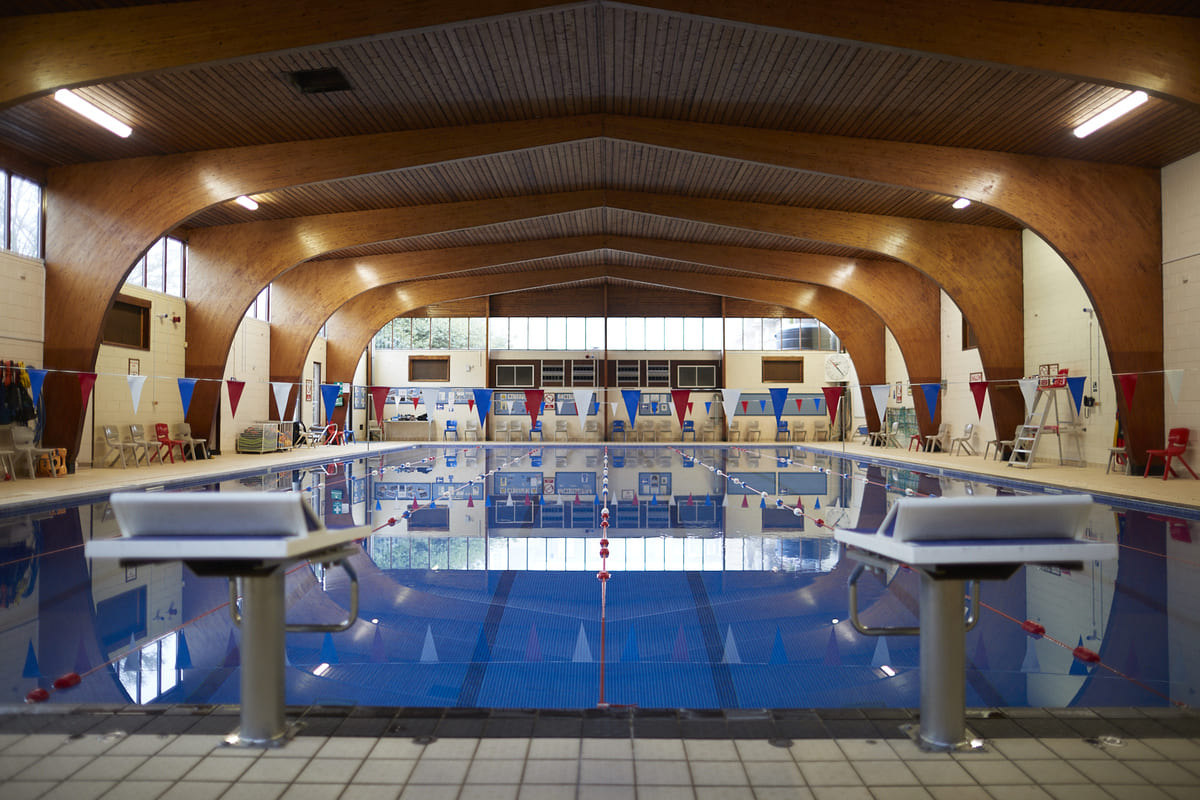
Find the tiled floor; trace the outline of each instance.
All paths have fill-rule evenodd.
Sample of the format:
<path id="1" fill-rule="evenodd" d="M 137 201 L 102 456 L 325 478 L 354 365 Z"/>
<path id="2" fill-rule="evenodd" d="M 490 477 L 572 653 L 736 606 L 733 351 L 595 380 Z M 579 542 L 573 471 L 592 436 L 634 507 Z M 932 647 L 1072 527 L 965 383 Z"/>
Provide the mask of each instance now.
<path id="1" fill-rule="evenodd" d="M 323 709 L 290 709 L 309 724 L 286 748 L 261 750 L 224 747 L 221 736 L 236 727 L 236 709 L 171 707 L 150 714 L 135 710 L 0 709 L 0 776 L 5 800 L 32 798 L 168 798 L 172 800 L 388 798 L 515 800 L 674 800 L 678 798 L 749 800 L 828 798 L 847 800 L 1105 798 L 1196 800 L 1200 792 L 1200 716 L 1170 709 L 1068 710 L 1060 713 L 1036 709 L 995 710 L 970 724 L 996 731 L 977 752 L 924 753 L 898 730 L 907 712 L 825 711 L 702 713 L 706 721 L 721 720 L 724 736 L 683 736 L 689 712 L 496 712 L 465 710 Z M 839 721 L 876 729 L 878 736 L 830 737 Z M 472 721 L 484 735 L 440 736 L 455 720 Z M 1033 722 L 1046 723 L 1055 736 L 1029 736 Z M 787 730 L 790 721 L 800 736 L 762 736 Z M 660 724 L 666 719 L 679 726 L 674 735 Z M 1144 737 L 1127 737 L 1128 730 L 1143 730 Z M 377 730 L 379 735 L 353 735 L 364 730 Z"/>

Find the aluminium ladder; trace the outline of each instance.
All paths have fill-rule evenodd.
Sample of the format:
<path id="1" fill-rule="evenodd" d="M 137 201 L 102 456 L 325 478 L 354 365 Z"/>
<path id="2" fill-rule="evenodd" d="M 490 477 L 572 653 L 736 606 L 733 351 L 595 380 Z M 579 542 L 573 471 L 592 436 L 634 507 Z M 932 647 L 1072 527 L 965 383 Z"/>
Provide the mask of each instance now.
<path id="1" fill-rule="evenodd" d="M 1007 466 L 1028 469 L 1032 466 L 1043 435 L 1054 435 L 1057 439 L 1060 466 L 1065 463 L 1062 445 L 1062 434 L 1078 433 L 1078 422 L 1069 394 L 1065 406 L 1068 417 L 1065 421 L 1059 412 L 1058 391 L 1069 391 L 1066 387 L 1048 386 L 1038 387 L 1033 408 L 1018 432 Z M 1075 437 L 1077 457 L 1068 460 L 1079 465 L 1084 465 L 1080 441 Z M 1054 424 L 1047 424 L 1052 408 L 1054 412 Z"/>

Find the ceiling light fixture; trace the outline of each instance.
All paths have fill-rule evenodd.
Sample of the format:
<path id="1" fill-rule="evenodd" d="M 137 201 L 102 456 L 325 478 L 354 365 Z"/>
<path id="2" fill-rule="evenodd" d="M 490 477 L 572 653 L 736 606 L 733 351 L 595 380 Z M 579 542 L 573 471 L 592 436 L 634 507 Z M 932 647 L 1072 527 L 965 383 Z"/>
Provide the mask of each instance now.
<path id="1" fill-rule="evenodd" d="M 960 210 L 965 208 L 971 205 L 971 201 L 965 198 L 960 197 L 952 204 L 952 208 Z"/>
<path id="2" fill-rule="evenodd" d="M 106 112 L 67 89 L 59 89 L 54 95 L 54 99 L 77 113 L 98 124 L 124 139 L 132 134 L 132 128 L 116 119 Z"/>
<path id="3" fill-rule="evenodd" d="M 259 204 L 248 196 L 242 195 L 235 198 L 235 202 L 248 210 L 253 211 L 257 210 L 259 208 Z"/>
<path id="4" fill-rule="evenodd" d="M 1148 100 L 1148 95 L 1142 91 L 1135 91 L 1116 103 L 1103 110 L 1074 129 L 1073 133 L 1078 138 L 1083 138 L 1123 116 L 1144 103 Z"/>

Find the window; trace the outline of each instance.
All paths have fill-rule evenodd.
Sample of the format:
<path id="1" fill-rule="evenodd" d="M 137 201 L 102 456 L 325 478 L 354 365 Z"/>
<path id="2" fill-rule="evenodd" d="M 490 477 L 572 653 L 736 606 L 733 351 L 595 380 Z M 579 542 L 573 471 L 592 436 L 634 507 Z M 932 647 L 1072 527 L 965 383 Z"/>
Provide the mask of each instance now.
<path id="1" fill-rule="evenodd" d="M 145 253 L 134 265 L 126 280 L 127 284 L 141 286 L 151 290 L 181 297 L 185 297 L 186 246 L 183 241 L 172 237 L 163 237 L 150 246 Z M 247 311 L 247 316 L 256 316 L 256 312 Z M 266 314 L 265 308 L 260 312 Z"/>
<path id="2" fill-rule="evenodd" d="M 978 347 L 978 342 L 973 329 L 968 322 L 964 314 L 962 318 L 962 350 L 974 349 Z"/>
<path id="3" fill-rule="evenodd" d="M 449 356 L 410 356 L 409 361 L 409 381 L 439 381 L 448 382 L 450 378 L 450 361 Z"/>
<path id="4" fill-rule="evenodd" d="M 102 338 L 105 344 L 109 344 L 146 350 L 150 349 L 150 330 L 151 302 L 123 295 L 119 295 L 105 318 Z"/>
<path id="5" fill-rule="evenodd" d="M 799 383 L 804 381 L 804 358 L 764 357 L 761 364 L 762 383 L 776 382 Z"/>
<path id="6" fill-rule="evenodd" d="M 495 387 L 500 388 L 532 388 L 534 384 L 534 366 L 530 364 L 497 364 L 496 369 L 496 376 Z"/>
<path id="7" fill-rule="evenodd" d="M 21 255 L 33 258 L 40 258 L 42 254 L 42 189 L 36 182 L 14 175 L 10 177 L 8 218 L 9 238 L 8 249 Z"/>
<path id="8" fill-rule="evenodd" d="M 690 389 L 697 388 L 715 388 L 717 384 L 717 371 L 715 365 L 678 365 L 677 370 L 677 387 Z"/>
<path id="9" fill-rule="evenodd" d="M 426 349 L 430 349 L 430 336 L 431 328 L 430 319 L 426 318 L 412 318 L 412 340 L 411 349 L 417 350 Z"/>
<path id="10" fill-rule="evenodd" d="M 245 316 L 256 319 L 269 322 L 270 320 L 270 284 L 262 290 L 247 310 Z"/>

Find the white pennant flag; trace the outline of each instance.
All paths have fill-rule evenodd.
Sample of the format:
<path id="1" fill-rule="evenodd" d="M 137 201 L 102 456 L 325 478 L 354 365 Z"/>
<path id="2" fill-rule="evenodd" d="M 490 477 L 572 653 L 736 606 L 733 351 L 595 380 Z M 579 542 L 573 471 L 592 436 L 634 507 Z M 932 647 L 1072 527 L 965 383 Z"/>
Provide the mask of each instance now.
<path id="1" fill-rule="evenodd" d="M 1181 369 L 1165 370 L 1164 377 L 1166 382 L 1170 390 L 1173 402 L 1178 403 L 1184 371 Z"/>
<path id="2" fill-rule="evenodd" d="M 731 389 L 723 389 L 722 392 L 723 403 L 726 419 L 731 419 L 735 416 L 737 405 L 741 394 L 741 390 Z"/>
<path id="3" fill-rule="evenodd" d="M 432 389 L 421 389 L 419 393 L 420 394 L 421 404 L 427 407 L 427 408 L 434 404 L 430 401 L 436 400 L 436 395 Z"/>
<path id="4" fill-rule="evenodd" d="M 272 391 L 276 400 L 277 411 L 281 419 L 287 414 L 287 402 L 293 384 L 284 382 L 271 382 Z"/>
<path id="5" fill-rule="evenodd" d="M 593 389 L 575 389 L 573 392 L 576 405 L 576 412 L 581 428 L 585 425 L 587 416 L 592 404 L 592 399 L 595 393 Z"/>
<path id="6" fill-rule="evenodd" d="M 882 423 L 890 393 L 888 384 L 874 385 L 870 387 L 879 417 Z"/>
<path id="7" fill-rule="evenodd" d="M 609 404 L 611 408 L 612 417 L 616 417 L 618 409 L 618 402 L 610 402 Z"/>
<path id="8" fill-rule="evenodd" d="M 1025 400 L 1027 412 L 1031 413 L 1035 403 L 1038 379 L 1032 377 L 1030 378 L 1023 378 L 1018 381 L 1020 388 Z"/>
<path id="9" fill-rule="evenodd" d="M 137 375 L 128 375 L 127 380 L 131 396 L 134 413 L 137 413 L 140 401 L 140 397 L 147 376 Z"/>

